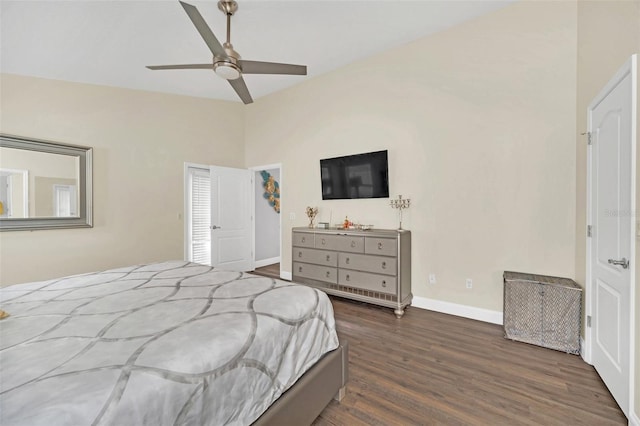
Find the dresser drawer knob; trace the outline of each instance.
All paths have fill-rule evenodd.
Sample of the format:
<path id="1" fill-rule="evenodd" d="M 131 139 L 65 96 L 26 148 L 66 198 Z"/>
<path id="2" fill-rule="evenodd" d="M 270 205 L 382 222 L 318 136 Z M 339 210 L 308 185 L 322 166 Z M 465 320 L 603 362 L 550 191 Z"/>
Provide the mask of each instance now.
<path id="1" fill-rule="evenodd" d="M 326 261 L 329 262 L 330 260 L 330 255 L 327 255 L 326 257 Z"/>
<path id="2" fill-rule="evenodd" d="M 330 276 L 330 271 L 326 271 L 326 277 L 329 278 Z"/>
<path id="3" fill-rule="evenodd" d="M 349 264 L 350 262 L 350 258 L 347 257 L 345 261 L 346 264 Z"/>
<path id="4" fill-rule="evenodd" d="M 382 244 L 380 241 L 378 244 L 378 249 L 381 250 L 382 248 Z"/>
<path id="5" fill-rule="evenodd" d="M 381 267 L 383 268 L 381 269 L 386 269 L 386 262 L 383 261 Z"/>
<path id="6" fill-rule="evenodd" d="M 351 241 L 351 246 L 352 248 L 356 247 L 356 243 L 355 241 Z"/>
<path id="7" fill-rule="evenodd" d="M 301 258 L 302 256 L 302 252 L 298 252 L 298 257 Z"/>
<path id="8" fill-rule="evenodd" d="M 303 267 L 299 266 L 299 272 L 302 272 L 302 268 Z"/>
<path id="9" fill-rule="evenodd" d="M 385 288 L 386 288 L 386 280 L 383 280 L 382 283 L 382 287 Z"/>
<path id="10" fill-rule="evenodd" d="M 350 281 L 350 276 L 348 273 L 346 276 L 346 281 Z"/>
<path id="11" fill-rule="evenodd" d="M 301 241 L 303 244 L 306 240 L 306 238 L 304 237 L 303 238 L 302 236 Z"/>
<path id="12" fill-rule="evenodd" d="M 325 239 L 322 239 L 321 242 L 322 245 L 325 245 Z"/>

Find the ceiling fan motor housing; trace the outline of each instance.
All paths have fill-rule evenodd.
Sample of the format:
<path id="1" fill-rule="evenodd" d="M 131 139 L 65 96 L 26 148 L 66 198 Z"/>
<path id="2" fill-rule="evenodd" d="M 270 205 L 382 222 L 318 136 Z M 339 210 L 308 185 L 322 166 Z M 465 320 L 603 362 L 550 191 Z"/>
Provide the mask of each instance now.
<path id="1" fill-rule="evenodd" d="M 227 56 L 226 58 L 214 56 L 213 61 L 213 68 L 215 73 L 219 76 L 227 80 L 234 80 L 240 77 L 242 70 L 239 61 L 241 58 L 239 54 L 234 50 L 230 42 L 226 42 L 223 46 Z"/>

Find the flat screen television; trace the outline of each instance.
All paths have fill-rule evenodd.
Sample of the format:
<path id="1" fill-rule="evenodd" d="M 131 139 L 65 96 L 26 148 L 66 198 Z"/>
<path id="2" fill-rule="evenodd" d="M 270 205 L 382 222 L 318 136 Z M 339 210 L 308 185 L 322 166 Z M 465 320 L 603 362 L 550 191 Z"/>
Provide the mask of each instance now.
<path id="1" fill-rule="evenodd" d="M 378 198 L 389 198 L 388 177 L 388 159 L 387 150 L 380 151 L 320 160 L 322 191 L 322 200 L 343 199 Z"/>

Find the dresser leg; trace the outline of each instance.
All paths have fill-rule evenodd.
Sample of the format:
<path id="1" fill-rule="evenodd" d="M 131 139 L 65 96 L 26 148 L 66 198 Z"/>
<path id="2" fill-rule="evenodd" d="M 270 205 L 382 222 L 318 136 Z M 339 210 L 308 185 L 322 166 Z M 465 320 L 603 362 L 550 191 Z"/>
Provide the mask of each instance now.
<path id="1" fill-rule="evenodd" d="M 405 311 L 404 310 L 403 308 L 398 308 L 394 310 L 394 312 L 397 318 L 399 319 L 403 316 Z"/>

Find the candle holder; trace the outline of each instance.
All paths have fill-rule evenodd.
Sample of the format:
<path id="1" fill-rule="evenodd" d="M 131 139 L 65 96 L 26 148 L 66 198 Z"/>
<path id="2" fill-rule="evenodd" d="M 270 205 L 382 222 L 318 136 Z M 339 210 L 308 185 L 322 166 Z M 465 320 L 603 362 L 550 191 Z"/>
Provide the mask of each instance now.
<path id="1" fill-rule="evenodd" d="M 404 209 L 408 209 L 410 206 L 410 199 L 404 199 L 403 200 L 402 195 L 399 195 L 397 199 L 391 199 L 390 202 L 390 206 L 395 209 L 398 209 L 399 213 L 399 230 L 402 230 L 402 212 Z"/>

